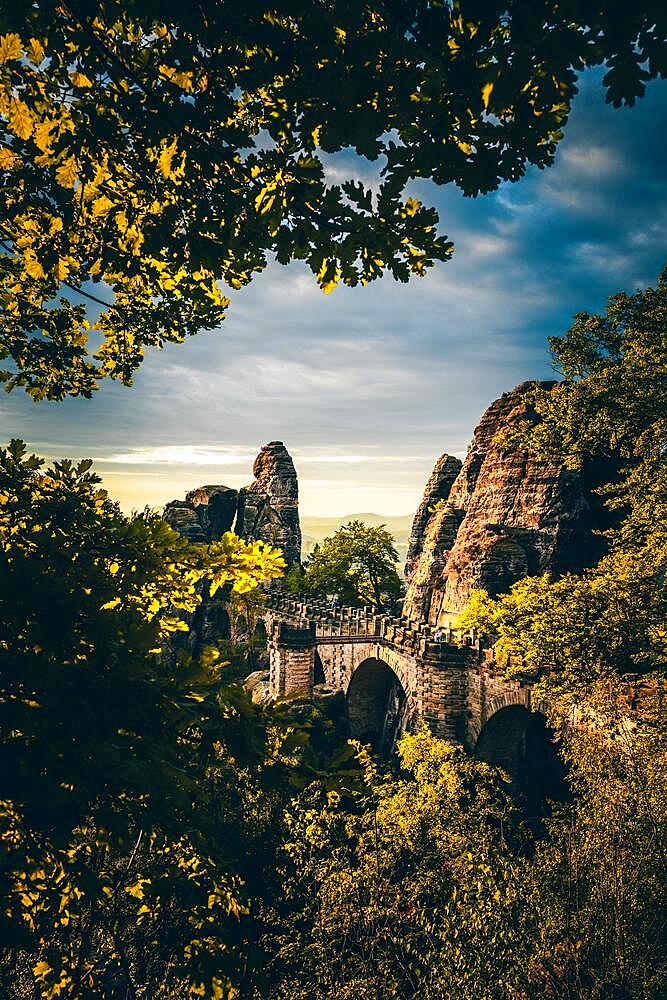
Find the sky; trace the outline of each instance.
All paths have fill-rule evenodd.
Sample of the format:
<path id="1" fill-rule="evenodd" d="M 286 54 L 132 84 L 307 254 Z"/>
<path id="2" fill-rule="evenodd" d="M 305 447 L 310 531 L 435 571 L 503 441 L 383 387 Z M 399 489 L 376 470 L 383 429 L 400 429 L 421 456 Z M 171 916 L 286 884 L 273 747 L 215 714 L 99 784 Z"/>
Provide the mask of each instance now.
<path id="1" fill-rule="evenodd" d="M 454 186 L 414 185 L 410 192 L 439 209 L 441 230 L 455 243 L 454 258 L 404 286 L 386 278 L 362 289 L 339 288 L 324 296 L 301 263 L 272 266 L 235 294 L 223 327 L 149 354 L 131 389 L 104 383 L 94 398 L 35 403 L 17 391 L 0 399 L 1 438 L 21 437 L 43 457 L 92 457 L 108 491 L 127 510 L 159 506 L 206 482 L 239 487 L 252 481 L 252 462 L 262 443 L 282 439 L 293 457 L 299 475 L 301 512 L 311 516 L 335 516 L 361 512 L 396 515 L 413 513 L 435 460 L 443 451 L 463 457 L 474 428 L 486 407 L 503 392 L 528 379 L 553 377 L 546 337 L 566 332 L 575 311 L 600 311 L 612 293 L 653 285 L 667 258 L 667 81 L 655 81 L 634 108 L 614 109 L 605 104 L 598 71 L 586 73 L 553 168 L 529 171 L 522 180 L 478 199 L 465 199 Z M 372 184 L 376 167 L 340 154 L 328 164 L 332 181 L 344 170 Z"/>

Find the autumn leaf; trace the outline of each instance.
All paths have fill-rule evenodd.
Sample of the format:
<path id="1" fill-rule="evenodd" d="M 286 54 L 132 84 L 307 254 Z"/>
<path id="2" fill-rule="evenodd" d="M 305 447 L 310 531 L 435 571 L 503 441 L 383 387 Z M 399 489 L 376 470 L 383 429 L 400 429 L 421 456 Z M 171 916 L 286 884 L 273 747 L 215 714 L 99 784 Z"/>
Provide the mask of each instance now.
<path id="1" fill-rule="evenodd" d="M 62 187 L 69 188 L 73 188 L 78 178 L 77 166 L 77 162 L 74 156 L 70 156 L 56 169 L 56 180 Z"/>
<path id="2" fill-rule="evenodd" d="M 42 152 L 49 153 L 52 151 L 52 143 L 53 139 L 51 134 L 56 126 L 56 121 L 47 120 L 37 124 L 34 129 L 34 139 L 35 143 Z"/>
<path id="3" fill-rule="evenodd" d="M 5 64 L 11 60 L 20 59 L 23 54 L 21 40 L 19 35 L 15 33 L 10 33 L 0 37 L 0 65 Z"/>
<path id="4" fill-rule="evenodd" d="M 0 170 L 11 170 L 16 168 L 21 162 L 17 154 L 11 150 L 4 148 L 0 148 Z"/>
<path id="5" fill-rule="evenodd" d="M 164 178 L 168 179 L 173 175 L 172 166 L 172 162 L 177 150 L 177 139 L 175 136 L 172 143 L 163 147 L 158 158 L 158 166 Z"/>
<path id="6" fill-rule="evenodd" d="M 71 271 L 71 258 L 60 258 L 55 269 L 55 278 L 60 282 L 65 280 Z"/>
<path id="7" fill-rule="evenodd" d="M 30 60 L 35 66 L 39 66 L 44 59 L 45 53 L 43 46 L 39 40 L 32 38 L 28 41 L 27 49 L 27 53 Z"/>
<path id="8" fill-rule="evenodd" d="M 93 86 L 93 82 L 82 72 L 75 71 L 70 74 L 71 81 L 77 88 L 88 88 Z"/>
<path id="9" fill-rule="evenodd" d="M 10 104 L 9 115 L 9 126 L 11 131 L 19 138 L 24 139 L 28 139 L 32 133 L 33 129 L 33 117 L 31 112 L 27 105 L 22 101 L 17 99 L 13 99 Z"/>
<path id="10" fill-rule="evenodd" d="M 24 265 L 25 271 L 28 275 L 36 280 L 43 278 L 45 273 L 38 259 L 34 256 L 28 256 L 24 258 Z"/>
<path id="11" fill-rule="evenodd" d="M 482 100 L 485 108 L 488 109 L 490 97 L 492 92 L 494 88 L 494 82 L 488 82 L 483 86 L 482 91 Z"/>
<path id="12" fill-rule="evenodd" d="M 93 202 L 92 213 L 93 218 L 105 217 L 113 206 L 113 202 L 103 194 Z"/>
<path id="13" fill-rule="evenodd" d="M 42 960 L 37 963 L 33 968 L 33 972 L 37 980 L 43 980 L 51 971 L 51 967 L 48 962 Z"/>

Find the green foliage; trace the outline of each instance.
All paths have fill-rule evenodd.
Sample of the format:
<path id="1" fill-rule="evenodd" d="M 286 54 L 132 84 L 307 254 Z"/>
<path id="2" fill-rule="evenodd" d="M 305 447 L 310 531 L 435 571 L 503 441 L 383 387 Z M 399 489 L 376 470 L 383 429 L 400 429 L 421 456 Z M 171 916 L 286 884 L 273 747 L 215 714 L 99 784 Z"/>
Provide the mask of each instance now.
<path id="1" fill-rule="evenodd" d="M 321 545 L 316 545 L 307 562 L 301 585 L 302 592 L 329 599 L 337 599 L 343 606 L 371 605 L 382 610 L 402 594 L 402 584 L 396 569 L 398 557 L 391 534 L 382 526 L 370 527 L 359 521 L 352 521 L 324 540 Z"/>
<path id="2" fill-rule="evenodd" d="M 404 191 L 413 178 L 455 183 L 470 196 L 521 178 L 528 164 L 550 166 L 577 91 L 577 73 L 587 66 L 606 64 L 606 98 L 617 107 L 644 95 L 646 81 L 665 73 L 665 15 L 662 3 L 532 2 L 381 2 L 373 5 L 292 0 L 200 5 L 112 0 L 108 3 L 15 0 L 0 13 L 0 144 L 2 357 L 7 388 L 22 386 L 35 398 L 93 393 L 104 376 L 129 384 L 147 349 L 219 325 L 229 303 L 217 283 L 237 290 L 265 268 L 269 254 L 282 263 L 304 259 L 322 290 L 367 283 L 388 272 L 403 282 L 452 255 L 452 243 L 437 233 L 438 214 Z M 350 176 L 338 185 L 328 182 L 325 155 L 348 149 L 382 167 L 377 195 Z M 93 298 L 101 308 L 92 333 L 83 309 L 57 296 L 64 287 Z"/>
<path id="3" fill-rule="evenodd" d="M 599 727 L 565 732 L 564 744 L 576 797 L 571 805 L 560 807 L 536 843 L 520 825 L 499 773 L 465 755 L 461 749 L 423 733 L 404 737 L 399 744 L 401 776 L 382 776 L 362 750 L 364 784 L 348 796 L 313 787 L 300 797 L 288 814 L 283 875 L 284 892 L 268 923 L 267 949 L 274 957 L 268 971 L 270 987 L 264 985 L 254 995 L 307 1000 L 398 998 L 520 1000 L 538 998 L 659 1000 L 667 986 L 667 942 L 662 919 L 666 898 L 667 799 L 663 772 L 667 759 L 664 716 L 654 707 L 629 726 L 608 696 L 597 701 Z"/>
<path id="4" fill-rule="evenodd" d="M 304 589 L 304 582 L 303 584 L 304 575 L 303 568 L 299 565 L 294 564 L 285 575 L 285 587 L 288 593 L 295 595 L 303 594 Z"/>
<path id="5" fill-rule="evenodd" d="M 199 661 L 160 655 L 163 643 L 183 626 L 178 614 L 195 610 L 202 580 L 212 589 L 225 583 L 243 593 L 262 580 L 281 575 L 284 561 L 277 550 L 228 535 L 211 547 L 191 545 L 152 513 L 126 519 L 100 488 L 88 462 L 59 462 L 45 471 L 19 440 L 0 450 L 0 730 L 0 884 L 4 898 L 0 931 L 5 949 L 1 973 L 19 996 L 124 997 L 142 982 L 155 997 L 180 983 L 180 995 L 226 997 L 238 975 L 236 943 L 247 906 L 243 882 L 244 798 L 256 796 L 257 777 L 243 770 L 251 764 L 271 769 L 279 764 L 282 737 L 265 735 L 266 725 L 240 690 L 222 686 L 219 655 L 212 649 Z M 273 763 L 266 754 L 267 739 L 273 746 Z M 166 950 L 155 952 L 156 938 Z"/>
<path id="6" fill-rule="evenodd" d="M 667 659 L 667 415 L 665 388 L 667 384 L 667 269 L 661 274 L 656 288 L 612 297 L 604 315 L 579 314 L 566 336 L 550 340 L 555 359 L 565 378 L 550 390 L 535 390 L 532 401 L 541 422 L 520 427 L 505 443 L 509 447 L 525 447 L 540 456 L 557 456 L 576 469 L 591 461 L 605 461 L 615 472 L 601 491 L 617 522 L 607 533 L 608 553 L 588 572 L 551 581 L 546 578 L 530 578 L 513 585 L 511 593 L 492 602 L 484 593 L 475 596 L 459 623 L 496 636 L 499 658 L 514 663 L 510 673 L 537 672 L 545 673 L 551 694 L 576 696 L 599 675 L 663 669 Z"/>
<path id="7" fill-rule="evenodd" d="M 278 947 L 272 974 L 280 980 L 271 996 L 303 998 L 449 997 L 473 1000 L 486 995 L 490 983 L 498 983 L 498 996 L 512 995 L 502 989 L 521 980 L 516 955 L 522 952 L 518 923 L 520 858 L 509 849 L 507 839 L 517 819 L 500 777 L 485 765 L 468 758 L 462 749 L 423 733 L 402 738 L 399 747 L 401 778 L 382 777 L 365 751 L 359 750 L 364 776 L 362 789 L 348 797 L 314 788 L 304 795 L 287 817 L 284 918 L 279 928 L 270 930 Z"/>
<path id="8" fill-rule="evenodd" d="M 667 991 L 667 947 L 663 920 L 667 874 L 666 732 L 663 683 L 645 684 L 631 716 L 624 687 L 598 683 L 582 712 L 589 725 L 560 730 L 575 798 L 549 818 L 539 841 L 523 827 L 502 774 L 425 731 L 401 739 L 398 769 L 382 773 L 366 751 L 342 741 L 334 708 L 287 700 L 268 710 L 252 704 L 241 687 L 228 684 L 218 650 L 206 649 L 199 660 L 160 652 L 201 597 L 202 583 L 222 585 L 259 613 L 258 580 L 281 573 L 279 553 L 226 535 L 221 546 L 193 546 L 150 513 L 126 519 L 101 489 L 89 463 L 60 462 L 47 470 L 16 441 L 0 452 L 0 884 L 1 990 L 10 999 L 116 1000 L 250 997 L 298 1000 L 421 998 L 426 1000 L 657 999 Z M 385 555 L 392 544 L 383 529 L 370 529 Z"/>
<path id="9" fill-rule="evenodd" d="M 592 725 L 565 728 L 562 748 L 568 763 L 574 796 L 571 806 L 549 822 L 548 835 L 538 844 L 531 874 L 532 886 L 530 904 L 534 911 L 534 946 L 529 977 L 529 996 L 569 998 L 573 1000 L 607 997 L 656 1000 L 667 993 L 667 932 L 661 915 L 667 910 L 667 794 L 664 777 L 667 764 L 667 726 L 664 708 L 664 677 L 646 685 L 631 717 L 628 713 L 627 693 L 618 682 L 597 684 L 589 704 Z"/>

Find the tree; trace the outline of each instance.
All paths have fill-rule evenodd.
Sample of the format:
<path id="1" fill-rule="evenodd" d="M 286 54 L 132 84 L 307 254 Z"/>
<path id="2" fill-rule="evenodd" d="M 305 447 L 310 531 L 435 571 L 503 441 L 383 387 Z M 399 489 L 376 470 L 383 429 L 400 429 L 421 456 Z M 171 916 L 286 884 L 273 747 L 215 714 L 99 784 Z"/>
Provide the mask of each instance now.
<path id="1" fill-rule="evenodd" d="M 595 684 L 590 702 L 595 710 L 595 725 L 570 727 L 562 731 L 561 748 L 567 762 L 573 800 L 547 823 L 548 835 L 538 843 L 530 873 L 529 905 L 536 918 L 525 925 L 534 938 L 529 974 L 530 996 L 585 1000 L 602 997 L 661 998 L 667 990 L 667 935 L 664 920 L 654 918 L 667 908 L 667 800 L 664 777 L 667 762 L 667 732 L 663 681 L 646 684 L 631 712 L 627 693 L 618 681 Z"/>
<path id="2" fill-rule="evenodd" d="M 492 998 L 496 1000 L 599 1000 L 603 997 L 658 1000 L 667 985 L 667 942 L 662 914 L 665 907 L 667 824 L 665 719 L 658 698 L 629 724 L 627 713 L 619 713 L 618 690 L 600 692 L 597 706 L 603 726 L 571 730 L 564 739 L 575 799 L 557 808 L 538 840 L 524 829 L 501 772 L 469 757 L 462 749 L 423 732 L 403 737 L 399 743 L 400 773 L 381 773 L 365 751 L 360 751 L 362 786 L 345 792 L 314 783 L 288 808 L 280 869 L 282 884 L 266 917 L 267 981 L 253 996 L 300 1000 L 390 1000 L 439 1000 Z"/>
<path id="3" fill-rule="evenodd" d="M 530 940 L 522 934 L 519 920 L 526 884 L 520 874 L 523 859 L 508 845 L 518 821 L 500 773 L 468 757 L 462 749 L 423 732 L 399 740 L 400 778 L 381 774 L 365 750 L 358 751 L 364 779 L 359 790 L 346 795 L 312 785 L 288 811 L 283 870 L 283 905 L 278 927 L 272 928 L 273 956 L 268 970 L 275 984 L 268 996 L 299 1000 L 416 998 L 476 1000 L 488 996 L 508 999 L 522 983 Z"/>
<path id="4" fill-rule="evenodd" d="M 218 283 L 237 290 L 265 268 L 269 255 L 281 263 L 304 260 L 325 293 L 339 282 L 355 287 L 388 272 L 402 282 L 452 255 L 452 243 L 437 232 L 438 214 L 404 191 L 411 178 L 454 184 L 473 196 L 522 177 L 528 164 L 550 166 L 577 89 L 577 74 L 587 66 L 606 64 L 603 86 L 611 104 L 632 104 L 667 66 L 667 14 L 658 0 L 634 4 L 521 0 L 382 0 L 368 4 L 331 0 L 193 4 L 86 0 L 17 0 L 0 13 L 0 186 L 3 208 L 0 220 L 1 356 L 9 361 L 3 375 L 7 389 L 22 385 L 35 399 L 91 394 L 105 376 L 129 384 L 147 349 L 219 325 L 229 303 Z M 350 176 L 339 185 L 327 177 L 328 156 L 345 149 L 382 167 L 378 194 Z M 84 308 L 59 294 L 65 290 L 94 300 L 98 312 L 91 327 Z"/>
<path id="5" fill-rule="evenodd" d="M 175 659 L 160 655 L 163 644 L 184 626 L 179 614 L 196 608 L 203 579 L 212 591 L 225 583 L 241 593 L 282 574 L 285 563 L 278 551 L 261 542 L 245 543 L 229 532 L 213 545 L 192 545 L 151 512 L 126 519 L 101 489 L 89 462 L 62 461 L 45 470 L 19 440 L 0 450 L 0 822 L 2 914 L 0 975 L 4 996 L 136 997 L 140 988 L 154 995 L 225 997 L 238 977 L 246 902 L 243 843 L 253 843 L 244 798 L 257 799 L 257 776 L 279 763 L 282 737 L 265 735 L 267 727 L 242 691 L 220 684 L 220 656 L 210 649 L 197 661 L 183 653 Z"/>
<path id="6" fill-rule="evenodd" d="M 604 315 L 579 314 L 566 336 L 550 340 L 555 362 L 564 378 L 549 391 L 536 389 L 531 400 L 541 421 L 517 427 L 505 446 L 526 448 L 539 456 L 558 456 L 574 469 L 586 461 L 602 459 L 617 472 L 600 491 L 616 517 L 616 524 L 606 532 L 609 551 L 591 571 L 553 581 L 545 577 L 521 580 L 495 602 L 482 593 L 475 595 L 460 624 L 479 628 L 496 637 L 498 655 L 507 662 L 515 658 L 511 673 L 542 672 L 552 697 L 559 693 L 577 699 L 597 677 L 664 669 L 667 657 L 667 409 L 664 402 L 667 385 L 667 268 L 660 275 L 657 286 L 629 295 L 621 293 L 611 298 Z"/>
<path id="7" fill-rule="evenodd" d="M 344 605 L 371 605 L 381 610 L 402 594 L 402 584 L 395 567 L 399 558 L 391 535 L 383 526 L 369 527 L 359 520 L 350 522 L 314 548 L 307 562 L 302 583 L 303 591 L 312 595 L 336 599 Z"/>
<path id="8" fill-rule="evenodd" d="M 255 644 L 259 635 L 263 634 L 264 617 L 267 607 L 267 594 L 260 586 L 243 592 L 232 592 L 229 603 L 234 638 L 237 644 L 242 643 L 246 644 L 245 655 L 246 666 L 251 670 L 255 670 L 255 659 L 256 655 Z"/>

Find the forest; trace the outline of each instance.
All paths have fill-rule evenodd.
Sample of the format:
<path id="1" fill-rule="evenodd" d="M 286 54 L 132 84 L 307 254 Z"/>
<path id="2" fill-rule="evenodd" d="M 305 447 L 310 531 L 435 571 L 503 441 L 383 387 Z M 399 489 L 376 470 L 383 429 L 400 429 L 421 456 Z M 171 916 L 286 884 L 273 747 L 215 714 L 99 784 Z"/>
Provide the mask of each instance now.
<path id="1" fill-rule="evenodd" d="M 545 705 L 570 788 L 564 801 L 547 803 L 539 823 L 527 819 L 505 773 L 419 725 L 385 758 L 347 735 L 324 704 L 288 697 L 258 704 L 241 683 L 258 652 L 243 642 L 193 651 L 181 640 L 205 593 L 261 616 L 266 589 L 283 588 L 381 608 L 401 598 L 396 553 L 388 533 L 353 522 L 313 553 L 303 571 L 289 572 L 279 547 L 228 532 L 212 543 L 190 541 L 150 509 L 127 515 L 103 487 L 92 460 L 45 462 L 17 437 L 0 449 L 0 988 L 7 1000 L 306 998 L 466 1000 L 656 1000 L 667 995 L 667 713 L 667 267 L 651 286 L 613 295 L 600 313 L 581 313 L 549 344 L 558 385 L 531 392 L 533 420 L 518 424 L 499 445 L 576 471 L 594 460 L 610 472 L 596 491 L 609 516 L 597 563 L 579 573 L 526 576 L 500 595 L 477 589 L 457 624 L 488 640 L 509 678 L 530 679 Z M 423 280 L 454 251 L 433 210 L 403 191 L 412 178 L 426 178 L 480 195 L 553 162 L 584 67 L 605 66 L 602 88 L 615 108 L 641 100 L 647 82 L 667 74 L 667 15 L 661 3 L 385 2 L 167 3 L 19 1 L 0 7 L 0 375 L 7 391 L 59 406 L 70 396 L 92 397 L 108 379 L 130 386 L 147 352 L 219 326 L 237 290 L 274 261 L 305 261 L 322 292 L 391 277 Z M 325 154 L 346 148 L 385 163 L 380 189 L 374 193 L 352 178 L 329 186 L 321 164 Z"/>

